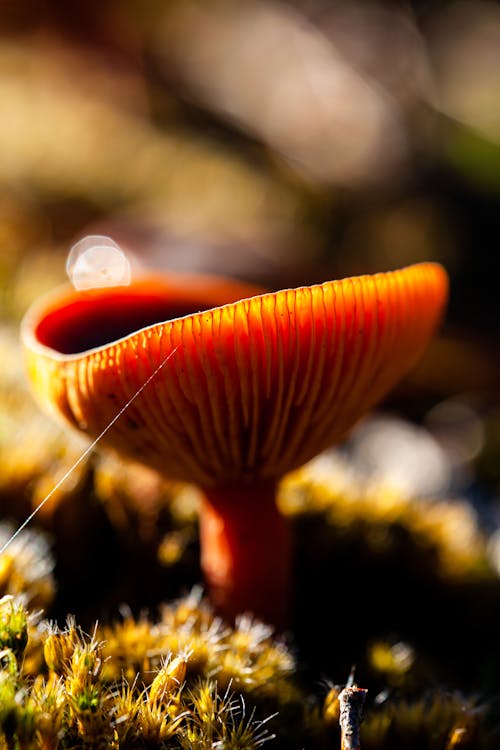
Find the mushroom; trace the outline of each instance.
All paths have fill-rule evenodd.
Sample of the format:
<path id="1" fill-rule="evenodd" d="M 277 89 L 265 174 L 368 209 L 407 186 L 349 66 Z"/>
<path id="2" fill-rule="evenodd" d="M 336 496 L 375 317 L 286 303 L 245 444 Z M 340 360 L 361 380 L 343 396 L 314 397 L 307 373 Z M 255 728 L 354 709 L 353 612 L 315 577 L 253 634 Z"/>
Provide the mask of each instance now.
<path id="1" fill-rule="evenodd" d="M 76 291 L 71 288 L 59 289 L 33 304 L 20 326 L 29 377 L 41 404 L 93 438 L 102 434 L 102 443 L 175 479 L 197 484 L 201 491 L 200 522 L 201 563 L 208 592 L 217 611 L 230 621 L 244 610 L 280 628 L 289 626 L 292 553 L 289 526 L 276 505 L 276 486 L 284 474 L 300 466 L 331 445 L 339 443 L 356 421 L 378 402 L 419 360 L 441 320 L 448 293 L 448 277 L 439 263 L 420 263 L 398 270 L 263 294 L 241 283 L 209 277 L 150 276 L 138 278 L 128 286 Z"/>

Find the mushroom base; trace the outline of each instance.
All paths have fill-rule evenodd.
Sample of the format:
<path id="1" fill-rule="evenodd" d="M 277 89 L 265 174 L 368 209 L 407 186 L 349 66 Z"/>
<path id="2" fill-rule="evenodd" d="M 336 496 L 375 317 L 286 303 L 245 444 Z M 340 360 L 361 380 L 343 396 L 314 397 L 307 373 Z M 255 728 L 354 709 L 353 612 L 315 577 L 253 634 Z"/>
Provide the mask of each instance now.
<path id="1" fill-rule="evenodd" d="M 291 535 L 288 521 L 279 511 L 276 505 L 276 485 L 272 483 L 257 483 L 250 485 L 206 489 L 200 510 L 200 528 L 201 562 L 210 598 L 218 613 L 232 623 L 238 614 L 249 613 L 263 621 L 272 624 L 279 630 L 289 626 L 290 606 L 291 555 Z"/>

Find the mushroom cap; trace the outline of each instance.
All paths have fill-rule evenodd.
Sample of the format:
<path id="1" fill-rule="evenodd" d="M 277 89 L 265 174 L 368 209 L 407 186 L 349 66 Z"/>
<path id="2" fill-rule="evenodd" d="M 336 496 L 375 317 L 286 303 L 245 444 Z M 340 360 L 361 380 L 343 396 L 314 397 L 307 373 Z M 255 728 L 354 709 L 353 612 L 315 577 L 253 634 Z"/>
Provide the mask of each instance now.
<path id="1" fill-rule="evenodd" d="M 438 263 L 421 263 L 395 271 L 342 279 L 317 285 L 257 295 L 250 286 L 212 278 L 163 276 L 139 279 L 127 287 L 102 288 L 80 293 L 66 287 L 35 303 L 22 321 L 21 331 L 29 376 L 41 404 L 95 439 L 106 429 L 101 442 L 172 477 L 209 488 L 238 482 L 275 480 L 343 438 L 356 421 L 378 402 L 419 360 L 441 320 L 448 295 L 448 275 Z M 110 424 L 134 395 L 138 394 L 108 430 Z"/>

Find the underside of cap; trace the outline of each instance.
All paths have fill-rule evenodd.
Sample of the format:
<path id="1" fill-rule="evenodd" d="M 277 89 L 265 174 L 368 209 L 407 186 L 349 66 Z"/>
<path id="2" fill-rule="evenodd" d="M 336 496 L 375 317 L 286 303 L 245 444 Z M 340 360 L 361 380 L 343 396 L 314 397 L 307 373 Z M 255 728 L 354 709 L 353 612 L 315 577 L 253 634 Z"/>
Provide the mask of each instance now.
<path id="1" fill-rule="evenodd" d="M 74 426 L 95 438 L 102 433 L 125 405 L 130 403 L 103 437 L 102 442 L 177 479 L 209 486 L 279 478 L 336 442 L 414 366 L 423 353 L 443 314 L 448 292 L 447 274 L 439 264 L 423 263 L 392 272 L 358 277 L 253 297 L 152 325 L 86 352 L 65 354 L 56 348 L 57 337 L 66 336 L 68 297 L 31 317 L 24 340 L 30 377 L 42 402 L 54 408 Z M 117 314 L 116 290 L 108 289 L 99 315 L 109 315 L 109 326 Z M 36 336 L 49 313 L 55 329 L 41 342 Z M 133 287 L 119 289 L 120 300 L 133 293 Z M 80 320 L 80 331 L 87 326 Z"/>

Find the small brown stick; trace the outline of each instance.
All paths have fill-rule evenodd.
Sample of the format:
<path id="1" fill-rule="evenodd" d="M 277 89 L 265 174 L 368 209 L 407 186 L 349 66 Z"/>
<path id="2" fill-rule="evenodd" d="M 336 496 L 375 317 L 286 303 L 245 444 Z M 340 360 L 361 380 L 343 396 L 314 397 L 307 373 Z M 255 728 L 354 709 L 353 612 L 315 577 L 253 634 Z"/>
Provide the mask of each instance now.
<path id="1" fill-rule="evenodd" d="M 363 717 L 363 709 L 367 693 L 367 689 L 363 689 L 353 685 L 347 685 L 340 693 L 338 698 L 339 702 L 340 710 L 339 722 L 341 730 L 341 750 L 360 750 L 359 728 Z"/>

